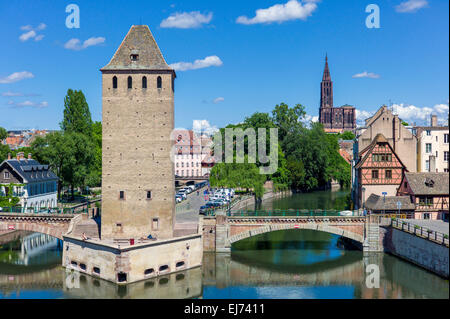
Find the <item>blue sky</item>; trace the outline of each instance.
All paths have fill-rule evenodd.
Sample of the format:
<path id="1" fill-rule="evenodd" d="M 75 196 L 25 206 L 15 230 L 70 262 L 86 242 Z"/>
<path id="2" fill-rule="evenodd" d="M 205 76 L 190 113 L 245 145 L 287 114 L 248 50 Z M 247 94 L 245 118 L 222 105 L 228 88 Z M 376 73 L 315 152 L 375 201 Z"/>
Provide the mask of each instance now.
<path id="1" fill-rule="evenodd" d="M 99 69 L 107 65 L 132 24 L 148 24 L 167 62 L 179 66 L 182 61 L 198 68 L 177 71 L 175 106 L 175 127 L 191 128 L 194 120 L 206 120 L 205 125 L 220 127 L 237 122 L 257 111 L 269 113 L 277 103 L 303 104 L 311 117 L 317 116 L 320 97 L 320 85 L 324 64 L 324 56 L 328 53 L 331 75 L 334 82 L 334 106 L 349 104 L 357 106 L 359 121 L 384 104 L 392 103 L 401 117 L 410 122 L 422 123 L 430 113 L 437 113 L 440 118 L 447 119 L 449 92 L 449 2 L 445 0 L 336 0 L 182 1 L 61 1 L 0 1 L 0 34 L 3 44 L 0 53 L 0 126 L 10 129 L 58 129 L 62 117 L 64 96 L 69 88 L 81 90 L 85 93 L 94 120 L 101 120 L 101 74 Z M 380 7 L 380 28 L 367 29 L 365 21 L 368 15 L 364 10 L 372 2 Z M 72 3 L 78 5 L 80 12 L 80 28 L 66 28 L 66 6 Z"/>

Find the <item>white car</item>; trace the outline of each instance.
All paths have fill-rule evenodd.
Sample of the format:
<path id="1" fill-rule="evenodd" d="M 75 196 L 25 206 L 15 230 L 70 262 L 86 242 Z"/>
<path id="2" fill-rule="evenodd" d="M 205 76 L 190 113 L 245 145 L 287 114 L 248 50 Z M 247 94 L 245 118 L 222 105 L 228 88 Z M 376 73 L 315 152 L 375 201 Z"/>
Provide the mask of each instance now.
<path id="1" fill-rule="evenodd" d="M 353 216 L 353 212 L 351 211 L 346 210 L 348 211 L 343 211 L 339 212 L 339 215 L 342 216 Z"/>

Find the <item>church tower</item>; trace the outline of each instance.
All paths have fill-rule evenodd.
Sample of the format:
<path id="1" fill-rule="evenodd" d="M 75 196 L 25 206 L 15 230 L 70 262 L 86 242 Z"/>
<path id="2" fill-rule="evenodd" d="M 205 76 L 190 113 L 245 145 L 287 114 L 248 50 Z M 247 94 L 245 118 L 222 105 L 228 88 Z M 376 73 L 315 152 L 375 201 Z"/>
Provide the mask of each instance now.
<path id="1" fill-rule="evenodd" d="M 321 84 L 321 95 L 319 115 L 319 122 L 323 124 L 325 128 L 331 128 L 332 118 L 332 113 L 333 103 L 333 82 L 332 82 L 328 64 L 328 59 L 326 55 L 325 63 L 325 67 Z"/>
<path id="2" fill-rule="evenodd" d="M 174 81 L 176 74 L 167 64 L 159 48 L 148 27 L 144 25 L 133 25 L 108 65 L 101 69 L 102 75 L 103 134 L 102 139 L 102 192 L 101 235 L 102 239 L 123 238 L 145 238 L 150 235 L 159 239 L 172 238 L 175 206 L 174 198 L 175 192 L 174 170 L 170 155 L 173 142 L 169 139 L 174 126 Z"/>

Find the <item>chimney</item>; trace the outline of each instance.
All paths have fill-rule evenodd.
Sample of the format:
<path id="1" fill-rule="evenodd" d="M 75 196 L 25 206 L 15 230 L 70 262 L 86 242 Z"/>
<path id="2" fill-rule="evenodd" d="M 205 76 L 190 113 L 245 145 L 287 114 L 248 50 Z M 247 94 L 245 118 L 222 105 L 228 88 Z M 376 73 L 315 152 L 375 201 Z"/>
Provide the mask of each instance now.
<path id="1" fill-rule="evenodd" d="M 28 155 L 28 160 L 31 160 L 32 159 L 32 155 L 30 152 Z"/>
<path id="2" fill-rule="evenodd" d="M 431 115 L 431 127 L 437 127 L 438 125 L 437 115 Z"/>
<path id="3" fill-rule="evenodd" d="M 24 158 L 24 152 L 18 152 L 16 156 L 17 160 L 25 159 Z"/>
<path id="4" fill-rule="evenodd" d="M 11 160 L 11 153 L 8 153 L 8 160 Z"/>

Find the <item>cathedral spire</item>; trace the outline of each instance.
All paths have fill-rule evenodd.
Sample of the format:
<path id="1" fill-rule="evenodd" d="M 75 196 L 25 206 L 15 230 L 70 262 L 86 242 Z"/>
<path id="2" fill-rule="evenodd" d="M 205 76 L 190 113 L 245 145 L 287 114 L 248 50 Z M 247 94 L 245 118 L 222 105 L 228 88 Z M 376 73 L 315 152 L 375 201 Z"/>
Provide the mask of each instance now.
<path id="1" fill-rule="evenodd" d="M 331 77 L 328 65 L 328 58 L 326 53 L 325 63 L 325 67 L 323 75 L 323 81 L 331 81 Z"/>

